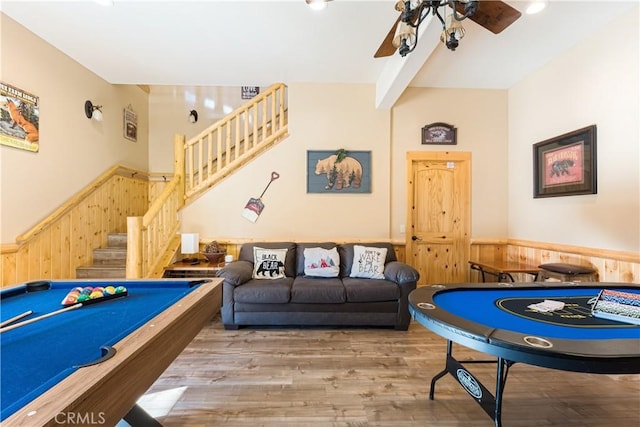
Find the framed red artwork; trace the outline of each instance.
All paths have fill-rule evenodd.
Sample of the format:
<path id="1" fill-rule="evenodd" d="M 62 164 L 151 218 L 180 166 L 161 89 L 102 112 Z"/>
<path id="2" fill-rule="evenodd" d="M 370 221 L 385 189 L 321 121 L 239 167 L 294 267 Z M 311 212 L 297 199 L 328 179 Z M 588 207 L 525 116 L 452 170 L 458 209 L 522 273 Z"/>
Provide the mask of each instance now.
<path id="1" fill-rule="evenodd" d="M 533 148 L 534 190 L 534 198 L 576 195 L 597 194 L 596 141 L 596 124 L 534 144 Z"/>

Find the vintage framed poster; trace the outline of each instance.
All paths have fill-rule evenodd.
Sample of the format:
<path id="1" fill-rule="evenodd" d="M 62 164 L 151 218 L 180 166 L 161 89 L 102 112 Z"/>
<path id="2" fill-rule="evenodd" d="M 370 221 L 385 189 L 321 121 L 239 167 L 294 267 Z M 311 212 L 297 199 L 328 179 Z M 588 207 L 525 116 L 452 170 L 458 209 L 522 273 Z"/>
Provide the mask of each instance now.
<path id="1" fill-rule="evenodd" d="M 341 149 L 336 151 L 314 150 L 307 151 L 307 193 L 330 193 L 334 194 L 351 193 L 371 193 L 371 151 L 348 151 Z"/>
<path id="2" fill-rule="evenodd" d="M 457 145 L 457 129 L 452 125 L 446 123 L 438 122 L 426 125 L 422 128 L 422 144 L 433 145 Z"/>
<path id="3" fill-rule="evenodd" d="M 596 125 L 592 125 L 554 138 L 533 144 L 534 198 L 576 195 L 597 194 Z"/>
<path id="4" fill-rule="evenodd" d="M 137 115 L 129 105 L 128 107 L 124 109 L 124 115 L 123 113 L 124 120 L 123 129 L 124 137 L 134 142 L 138 141 L 137 140 Z"/>
<path id="5" fill-rule="evenodd" d="M 39 152 L 39 98 L 32 94 L 14 86 L 0 82 L 0 144 L 33 152 Z"/>

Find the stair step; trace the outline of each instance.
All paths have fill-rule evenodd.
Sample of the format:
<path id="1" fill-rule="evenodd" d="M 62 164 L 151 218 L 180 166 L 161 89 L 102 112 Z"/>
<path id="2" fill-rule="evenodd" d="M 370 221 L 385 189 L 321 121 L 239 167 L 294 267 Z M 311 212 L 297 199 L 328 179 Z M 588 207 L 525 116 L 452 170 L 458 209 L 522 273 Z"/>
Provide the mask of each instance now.
<path id="1" fill-rule="evenodd" d="M 98 248 L 93 250 L 93 259 L 94 265 L 122 265 L 126 264 L 127 250 L 126 248 L 116 247 L 109 247 L 105 248 Z"/>
<path id="2" fill-rule="evenodd" d="M 127 244 L 127 233 L 109 233 L 108 235 L 108 239 L 107 243 L 108 247 L 115 247 L 126 248 Z"/>
<path id="3" fill-rule="evenodd" d="M 126 265 L 88 265 L 76 268 L 76 278 L 81 279 L 85 279 L 89 278 L 96 279 L 116 279 L 120 278 L 124 279 L 126 276 Z"/>

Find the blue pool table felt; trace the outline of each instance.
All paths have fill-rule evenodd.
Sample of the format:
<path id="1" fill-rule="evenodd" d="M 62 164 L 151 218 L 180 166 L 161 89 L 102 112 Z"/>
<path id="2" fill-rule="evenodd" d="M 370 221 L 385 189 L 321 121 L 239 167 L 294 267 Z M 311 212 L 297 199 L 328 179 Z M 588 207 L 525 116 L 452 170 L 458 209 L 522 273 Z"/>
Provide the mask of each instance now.
<path id="1" fill-rule="evenodd" d="M 0 349 L 2 356 L 0 371 L 0 397 L 2 406 L 0 420 L 3 420 L 75 371 L 78 365 L 90 363 L 102 356 L 101 346 L 113 345 L 173 304 L 192 290 L 186 281 L 144 281 L 134 282 L 124 281 L 80 282 L 76 281 L 62 282 L 52 282 L 51 289 L 9 296 L 5 290 L 0 295 L 0 320 L 4 321 L 29 310 L 35 312 L 25 320 L 63 308 L 62 301 L 68 292 L 76 286 L 102 286 L 123 284 L 128 290 L 128 296 L 86 306 L 64 313 L 0 334 Z"/>

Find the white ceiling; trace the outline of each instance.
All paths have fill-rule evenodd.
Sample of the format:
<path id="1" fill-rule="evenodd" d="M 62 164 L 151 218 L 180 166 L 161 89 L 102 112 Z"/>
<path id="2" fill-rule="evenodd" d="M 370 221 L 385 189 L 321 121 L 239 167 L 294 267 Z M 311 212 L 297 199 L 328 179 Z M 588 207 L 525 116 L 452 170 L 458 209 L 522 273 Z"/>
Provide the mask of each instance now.
<path id="1" fill-rule="evenodd" d="M 220 0 L 188 1 L 145 1 L 115 0 L 112 7 L 101 6 L 94 1 L 30 1 L 2 0 L 0 8 L 4 13 L 107 81 L 116 84 L 215 86 L 269 85 L 275 82 L 380 83 L 382 79 L 397 80 L 397 71 L 389 72 L 390 67 L 403 67 L 405 62 L 413 61 L 413 71 L 406 72 L 399 91 L 408 86 L 482 88 L 508 88 L 534 70 L 621 14 L 631 12 L 639 0 L 611 1 L 552 1 L 542 14 L 531 16 L 525 14 L 498 36 L 470 21 L 464 23 L 467 33 L 454 53 L 427 37 L 438 39 L 430 33 L 419 39 L 419 48 L 403 60 L 398 54 L 391 58 L 374 59 L 373 55 L 398 16 L 394 8 L 395 0 L 333 0 L 323 12 L 311 11 L 303 0 L 268 1 Z M 527 1 L 506 1 L 523 12 Z M 624 42 L 625 32 L 610 35 L 613 42 Z"/>

